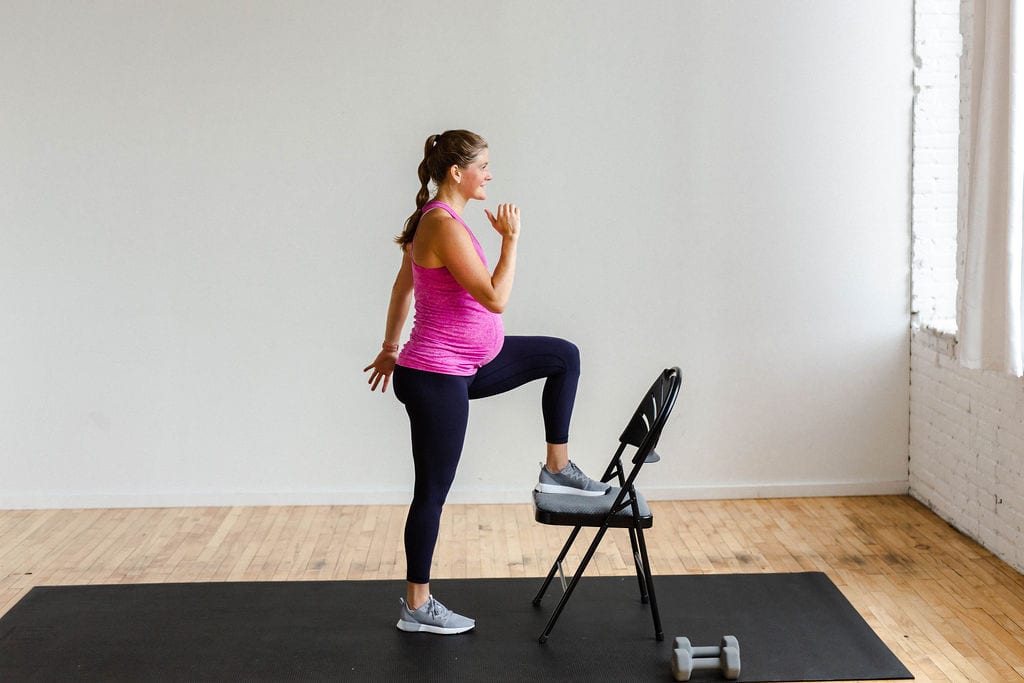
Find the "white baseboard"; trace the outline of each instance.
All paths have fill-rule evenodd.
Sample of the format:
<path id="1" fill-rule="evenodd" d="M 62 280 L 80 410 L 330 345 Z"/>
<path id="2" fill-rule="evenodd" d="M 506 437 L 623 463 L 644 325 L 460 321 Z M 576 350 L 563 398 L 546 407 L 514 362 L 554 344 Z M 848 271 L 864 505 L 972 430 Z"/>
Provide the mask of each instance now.
<path id="1" fill-rule="evenodd" d="M 412 494 L 411 490 L 296 491 L 292 492 L 230 492 L 226 491 L 171 493 L 83 493 L 15 494 L 0 493 L 0 510 L 25 509 L 169 508 L 186 507 L 253 507 L 359 505 L 408 505 Z"/>
<path id="2" fill-rule="evenodd" d="M 809 483 L 716 485 L 683 487 L 643 487 L 644 495 L 651 500 L 713 500 L 779 498 L 905 495 L 909 493 L 909 480 L 893 481 L 843 482 L 813 482 Z"/>
<path id="3" fill-rule="evenodd" d="M 370 505 L 407 505 L 411 498 L 411 490 L 384 490 L 308 491 L 284 492 L 124 493 L 52 493 L 22 494 L 0 493 L 0 509 L 65 509 L 187 507 Z M 783 484 L 744 484 L 662 487 L 640 486 L 642 491 L 649 500 L 696 500 L 858 496 L 873 495 L 906 495 L 909 491 L 909 480 L 892 481 L 787 483 Z M 532 500 L 530 489 L 460 489 L 456 487 L 450 493 L 448 502 L 452 504 L 508 504 L 527 503 Z"/>
<path id="4" fill-rule="evenodd" d="M 893 481 L 787 483 L 660 487 L 645 485 L 637 486 L 648 500 L 724 500 L 747 499 L 896 495 L 906 495 L 909 491 L 909 480 Z M 532 501 L 530 493 L 519 490 L 473 491 L 457 491 L 453 489 L 447 500 L 452 503 L 491 504 L 508 504 Z"/>

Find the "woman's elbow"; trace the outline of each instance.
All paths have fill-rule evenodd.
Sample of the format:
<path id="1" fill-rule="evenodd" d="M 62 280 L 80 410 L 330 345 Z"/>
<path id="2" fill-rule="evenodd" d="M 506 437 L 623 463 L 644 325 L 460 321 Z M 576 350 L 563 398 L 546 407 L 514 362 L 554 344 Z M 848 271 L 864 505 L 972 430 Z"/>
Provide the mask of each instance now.
<path id="1" fill-rule="evenodd" d="M 471 297 L 478 303 L 490 312 L 500 314 L 504 312 L 510 296 L 505 292 L 481 288 L 481 289 L 469 292 Z"/>
<path id="2" fill-rule="evenodd" d="M 508 296 L 503 296 L 497 292 L 492 293 L 481 293 L 481 296 L 474 297 L 481 305 L 489 311 L 496 314 L 502 314 L 504 311 L 508 302 Z"/>
<path id="3" fill-rule="evenodd" d="M 489 301 L 487 302 L 482 302 L 482 305 L 489 311 L 496 314 L 503 314 L 505 309 L 506 303 L 497 301 Z"/>

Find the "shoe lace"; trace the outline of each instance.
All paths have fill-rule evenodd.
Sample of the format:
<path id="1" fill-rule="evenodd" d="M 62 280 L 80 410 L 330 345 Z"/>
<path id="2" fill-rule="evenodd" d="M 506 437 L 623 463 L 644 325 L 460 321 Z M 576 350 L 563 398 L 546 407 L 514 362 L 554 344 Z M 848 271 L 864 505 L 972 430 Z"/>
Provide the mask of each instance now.
<path id="1" fill-rule="evenodd" d="M 562 473 L 571 479 L 582 482 L 585 482 L 590 479 L 573 463 L 570 461 L 568 465 Z"/>
<path id="2" fill-rule="evenodd" d="M 428 604 L 427 611 L 434 619 L 444 620 L 451 611 L 438 601 L 431 596 Z"/>

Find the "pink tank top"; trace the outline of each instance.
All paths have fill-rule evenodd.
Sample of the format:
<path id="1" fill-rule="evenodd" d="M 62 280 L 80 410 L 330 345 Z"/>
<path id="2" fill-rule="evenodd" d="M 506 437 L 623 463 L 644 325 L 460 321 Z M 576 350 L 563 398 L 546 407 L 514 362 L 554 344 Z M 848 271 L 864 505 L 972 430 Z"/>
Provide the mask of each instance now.
<path id="1" fill-rule="evenodd" d="M 413 327 L 409 339 L 399 355 L 398 364 L 409 368 L 452 375 L 467 376 L 475 374 L 478 368 L 492 360 L 501 349 L 504 341 L 504 331 L 501 316 L 488 310 L 471 296 L 455 279 L 446 267 L 425 268 L 412 263 L 415 306 Z M 483 250 L 472 231 L 455 211 L 444 203 L 436 201 L 423 206 L 421 216 L 436 208 L 442 208 L 467 230 L 477 253 L 486 267 L 487 263 Z"/>

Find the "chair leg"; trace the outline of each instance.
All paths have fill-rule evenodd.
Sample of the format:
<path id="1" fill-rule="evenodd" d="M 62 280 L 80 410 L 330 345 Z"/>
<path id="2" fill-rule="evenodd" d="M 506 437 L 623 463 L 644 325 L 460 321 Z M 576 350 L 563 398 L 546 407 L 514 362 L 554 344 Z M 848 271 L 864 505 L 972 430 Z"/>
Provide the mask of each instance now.
<path id="1" fill-rule="evenodd" d="M 641 603 L 647 604 L 649 600 L 647 587 L 647 583 L 643 569 L 635 530 L 631 527 L 628 529 L 630 538 L 631 546 L 639 587 L 641 599 Z"/>
<path id="2" fill-rule="evenodd" d="M 637 533 L 646 584 L 647 584 L 650 601 L 650 605 L 655 633 L 656 641 L 662 641 L 664 636 L 654 588 L 652 573 L 644 536 L 642 529 L 636 529 Z"/>
<path id="3" fill-rule="evenodd" d="M 563 594 L 559 602 L 548 621 L 544 630 L 538 640 L 542 644 L 546 642 L 557 620 L 572 594 L 583 573 L 593 556 L 608 527 L 604 526 L 599 528 L 592 542 L 581 561 L 579 566 L 566 590 Z"/>
<path id="4" fill-rule="evenodd" d="M 563 546 L 557 558 L 553 564 L 548 574 L 539 591 L 533 600 L 533 605 L 540 605 L 541 601 L 555 574 L 567 555 L 569 550 L 580 532 L 582 527 L 578 526 L 574 528 L 566 542 Z"/>

